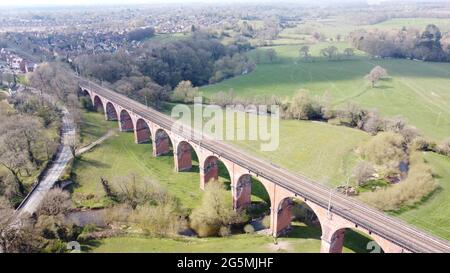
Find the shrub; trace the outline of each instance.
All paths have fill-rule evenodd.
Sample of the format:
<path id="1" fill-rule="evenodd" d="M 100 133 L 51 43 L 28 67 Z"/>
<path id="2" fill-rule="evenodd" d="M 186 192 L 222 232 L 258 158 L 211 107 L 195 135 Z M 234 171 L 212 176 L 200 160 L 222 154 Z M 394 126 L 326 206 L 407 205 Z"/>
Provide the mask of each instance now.
<path id="1" fill-rule="evenodd" d="M 190 103 L 194 102 L 194 98 L 199 95 L 198 94 L 198 89 L 197 87 L 193 87 L 192 83 L 189 81 L 181 81 L 176 87 L 173 92 L 172 99 L 176 101 L 181 101 L 185 103 Z"/>
<path id="2" fill-rule="evenodd" d="M 421 151 L 427 151 L 434 150 L 436 146 L 436 144 L 422 137 L 417 137 L 412 141 L 410 147 L 412 148 L 410 149 Z"/>
<path id="3" fill-rule="evenodd" d="M 409 174 L 405 180 L 397 184 L 391 186 L 374 192 L 364 193 L 361 195 L 361 199 L 367 203 L 381 210 L 388 211 L 396 211 L 406 206 L 411 206 L 421 201 L 425 197 L 433 192 L 438 186 L 437 182 L 433 178 L 432 172 L 430 168 L 420 156 L 418 153 L 414 153 L 411 157 Z"/>
<path id="4" fill-rule="evenodd" d="M 221 226 L 219 230 L 219 236 L 222 237 L 226 237 L 231 235 L 231 230 L 229 226 Z"/>
<path id="5" fill-rule="evenodd" d="M 270 222 L 271 224 L 270 215 L 268 215 L 264 217 L 261 223 L 262 223 L 262 225 L 266 228 L 270 228 Z"/>
<path id="6" fill-rule="evenodd" d="M 159 204 L 163 203 L 170 198 L 166 190 L 154 181 L 148 178 L 139 178 L 133 174 L 129 174 L 128 176 L 114 178 L 116 179 L 113 182 L 113 190 L 118 202 L 123 203 L 128 203 L 134 210 L 138 205 L 151 204 Z"/>
<path id="7" fill-rule="evenodd" d="M 450 156 L 450 139 L 445 139 L 447 140 L 441 141 L 443 142 L 439 144 L 436 149 L 438 153 L 448 156 Z"/>
<path id="8" fill-rule="evenodd" d="M 375 136 L 366 143 L 363 144 L 360 148 L 360 152 L 363 157 L 377 165 L 386 167 L 388 171 L 389 170 L 394 170 L 398 169 L 399 162 L 403 160 L 406 156 L 405 149 L 404 151 L 405 143 L 404 139 L 401 135 L 391 132 L 382 132 Z"/>
<path id="9" fill-rule="evenodd" d="M 374 168 L 371 164 L 366 161 L 361 161 L 354 167 L 352 175 L 356 181 L 360 186 L 364 185 L 367 181 L 371 179 L 375 173 L 375 169 Z"/>
<path id="10" fill-rule="evenodd" d="M 231 202 L 228 197 L 225 189 L 222 183 L 215 181 L 207 183 L 200 207 L 195 208 L 190 216 L 191 226 L 197 232 L 200 237 L 214 236 L 219 234 L 222 226 L 228 227 L 234 224 L 246 222 L 246 216 L 241 212 L 233 210 Z"/>
<path id="11" fill-rule="evenodd" d="M 255 231 L 254 227 L 250 224 L 248 224 L 244 226 L 244 232 L 250 234 L 255 232 Z"/>
<path id="12" fill-rule="evenodd" d="M 294 96 L 290 105 L 289 106 L 288 111 L 288 115 L 290 118 L 302 120 L 308 120 L 310 117 L 313 111 L 312 103 L 311 100 L 305 90 L 299 90 Z"/>
<path id="13" fill-rule="evenodd" d="M 81 97 L 80 99 L 80 103 L 82 108 L 88 111 L 92 111 L 94 110 L 92 102 L 90 98 L 88 97 Z"/>
<path id="14" fill-rule="evenodd" d="M 38 216 L 44 215 L 53 216 L 61 215 L 66 213 L 72 208 L 72 204 L 69 193 L 60 189 L 61 188 L 56 188 L 49 191 L 44 198 L 41 203 L 38 209 Z"/>
<path id="15" fill-rule="evenodd" d="M 168 203 L 156 205 L 158 206 L 145 205 L 137 207 L 132 213 L 129 218 L 128 221 L 135 224 L 139 227 L 148 235 L 159 236 L 175 235 L 179 232 L 186 227 L 186 222 L 177 207 L 177 204 L 172 202 L 166 202 Z"/>

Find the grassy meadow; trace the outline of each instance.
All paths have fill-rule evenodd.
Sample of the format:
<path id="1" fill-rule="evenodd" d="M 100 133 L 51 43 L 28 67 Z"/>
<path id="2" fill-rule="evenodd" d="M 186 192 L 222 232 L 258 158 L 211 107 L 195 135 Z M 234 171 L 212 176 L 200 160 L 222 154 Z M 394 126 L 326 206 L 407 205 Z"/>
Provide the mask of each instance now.
<path id="1" fill-rule="evenodd" d="M 320 229 L 306 226 L 302 223 L 297 222 L 293 224 L 293 229 L 287 237 L 279 237 L 276 245 L 273 238 L 267 235 L 253 234 L 242 234 L 234 235 L 223 238 L 161 238 L 130 236 L 116 237 L 97 240 L 82 246 L 82 251 L 105 253 L 117 253 L 122 252 L 135 253 L 148 252 L 181 253 L 211 252 L 218 253 L 287 253 L 291 252 L 298 253 L 315 253 L 320 252 L 321 234 Z M 367 252 L 366 246 L 370 239 L 359 234 L 351 230 L 347 230 L 344 242 L 343 253 L 362 253 Z"/>
<path id="2" fill-rule="evenodd" d="M 300 46 L 273 46 L 279 56 L 275 63 L 269 63 L 265 58 L 264 49 L 260 48 L 248 54 L 253 57 L 260 50 L 261 62 L 254 72 L 201 88 L 203 95 L 209 97 L 220 91 L 227 91 L 232 89 L 237 97 L 269 97 L 274 94 L 282 98 L 289 98 L 300 89 L 307 89 L 311 94 L 320 96 L 329 91 L 337 108 L 342 107 L 349 101 L 357 102 L 364 107 L 378 110 L 383 116 L 402 116 L 415 126 L 426 136 L 433 139 L 440 140 L 450 136 L 450 91 L 448 87 L 450 83 L 450 63 L 430 63 L 410 60 L 388 59 L 373 59 L 365 56 L 360 52 L 356 52 L 356 56 L 349 59 L 335 60 L 330 61 L 317 56 L 320 50 L 331 43 L 319 43 L 311 46 L 311 54 L 316 57 L 311 61 L 300 60 L 298 50 Z M 388 71 L 390 78 L 380 81 L 375 88 L 371 88 L 369 83 L 363 78 L 375 65 L 380 65 Z M 341 50 L 348 46 L 345 42 L 333 43 Z"/>
<path id="3" fill-rule="evenodd" d="M 133 133 L 118 133 L 74 161 L 73 168 L 73 177 L 76 182 L 72 189 L 72 199 L 78 207 L 91 208 L 100 208 L 110 205 L 110 201 L 104 196 L 104 192 L 100 182 L 100 176 L 110 180 L 118 176 L 124 176 L 131 173 L 141 177 L 147 177 L 166 188 L 172 195 L 178 198 L 183 207 L 187 209 L 192 209 L 200 203 L 202 195 L 199 185 L 198 163 L 194 162 L 192 171 L 178 173 L 174 171 L 173 155 L 153 157 L 151 144 L 135 144 Z M 233 252 L 318 252 L 320 248 L 320 229 L 295 221 L 293 231 L 287 236 L 279 239 L 279 245 L 274 245 L 272 237 L 254 234 L 236 235 L 225 238 L 172 238 L 174 239 L 130 236 L 110 238 L 94 241 L 84 246 L 84 251 L 101 252 Z M 117 122 L 105 122 L 101 113 L 83 112 L 84 120 L 99 121 L 98 125 L 93 131 L 92 126 L 82 126 L 84 137 L 93 139 L 106 133 L 112 126 L 116 126 Z M 348 231 L 344 248 L 344 252 L 365 252 L 368 238 L 352 231 Z M 252 193 L 252 201 L 267 200 L 265 190 L 256 183 Z M 222 165 L 219 175 L 219 181 L 229 184 L 229 175 Z M 309 123 L 314 126 L 323 126 L 320 124 Z M 306 126 L 305 131 L 311 131 Z"/>

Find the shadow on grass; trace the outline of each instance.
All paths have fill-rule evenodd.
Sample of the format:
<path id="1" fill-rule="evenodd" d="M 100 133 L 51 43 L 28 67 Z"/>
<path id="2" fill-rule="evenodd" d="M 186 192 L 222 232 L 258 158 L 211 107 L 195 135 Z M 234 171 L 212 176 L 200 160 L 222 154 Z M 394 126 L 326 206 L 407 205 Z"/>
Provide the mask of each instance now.
<path id="1" fill-rule="evenodd" d="M 78 158 L 77 157 L 77 162 L 73 165 L 75 165 L 74 168 L 75 169 L 80 166 L 78 164 L 91 166 L 97 168 L 110 168 L 111 166 L 112 165 L 96 160 L 83 158 L 82 156 Z"/>
<path id="2" fill-rule="evenodd" d="M 90 241 L 82 243 L 81 246 L 81 252 L 90 252 L 95 248 L 99 247 L 101 245 L 100 241 L 96 240 L 90 240 Z"/>
<path id="3" fill-rule="evenodd" d="M 372 239 L 361 234 L 360 233 L 350 229 L 346 229 L 345 231 L 344 246 L 345 247 L 357 253 L 368 253 L 370 252 L 367 248 L 369 242 L 373 241 Z"/>
<path id="4" fill-rule="evenodd" d="M 306 225 L 302 223 L 298 222 L 294 222 L 293 224 L 292 222 L 292 228 L 290 232 L 283 236 L 282 237 L 290 238 L 307 239 L 315 239 L 320 240 L 322 232 L 320 228 L 315 226 L 310 225 Z"/>

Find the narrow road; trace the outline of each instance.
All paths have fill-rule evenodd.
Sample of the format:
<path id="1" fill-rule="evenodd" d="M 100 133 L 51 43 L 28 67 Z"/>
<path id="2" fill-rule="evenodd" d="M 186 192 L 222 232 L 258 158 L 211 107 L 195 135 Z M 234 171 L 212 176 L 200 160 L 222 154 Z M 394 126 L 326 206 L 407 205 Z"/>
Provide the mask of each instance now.
<path id="1" fill-rule="evenodd" d="M 58 105 L 63 114 L 62 120 L 61 137 L 61 143 L 58 148 L 57 154 L 54 161 L 50 163 L 50 164 L 42 178 L 28 195 L 22 202 L 17 209 L 17 214 L 19 215 L 26 212 L 32 214 L 38 209 L 39 205 L 47 193 L 59 178 L 67 165 L 73 156 L 69 145 L 75 140 L 75 129 L 74 122 L 68 110 L 62 105 Z M 46 99 L 53 99 L 49 96 L 43 94 Z M 39 92 L 35 90 L 33 93 Z"/>

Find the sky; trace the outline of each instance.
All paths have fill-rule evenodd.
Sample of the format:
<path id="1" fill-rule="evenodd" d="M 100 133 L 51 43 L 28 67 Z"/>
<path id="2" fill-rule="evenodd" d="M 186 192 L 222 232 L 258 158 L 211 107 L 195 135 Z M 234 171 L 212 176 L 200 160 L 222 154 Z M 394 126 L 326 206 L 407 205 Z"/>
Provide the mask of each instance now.
<path id="1" fill-rule="evenodd" d="M 38 6 L 61 5 L 113 5 L 136 4 L 149 4 L 172 3 L 199 2 L 202 3 L 224 3 L 220 0 L 0 0 L 0 6 L 8 7 L 27 6 Z M 228 0 L 225 2 L 237 2 L 241 3 L 246 2 L 256 2 L 259 0 Z M 319 0 L 317 1 L 332 2 L 340 2 L 343 0 Z M 295 2 L 309 2 L 306 0 L 295 0 Z M 268 0 L 261 0 L 264 2 L 268 2 Z M 278 0 L 272 0 L 272 2 L 276 2 Z"/>
<path id="2" fill-rule="evenodd" d="M 43 6 L 77 6 L 84 5 L 82 6 L 103 5 L 115 5 L 138 4 L 150 4 L 173 3 L 187 3 L 191 2 L 202 3 L 231 3 L 235 2 L 239 3 L 252 2 L 280 2 L 280 0 L 225 0 L 227 1 L 219 0 L 0 0 L 0 6 L 3 7 Z M 322 2 L 332 3 L 347 2 L 361 2 L 365 1 L 371 4 L 393 1 L 394 0 L 281 0 L 284 2 L 304 2 L 308 3 L 315 2 L 315 3 Z M 418 2 L 428 0 L 401 0 L 403 1 Z M 432 0 L 432 2 L 443 1 L 450 1 L 450 0 Z"/>

